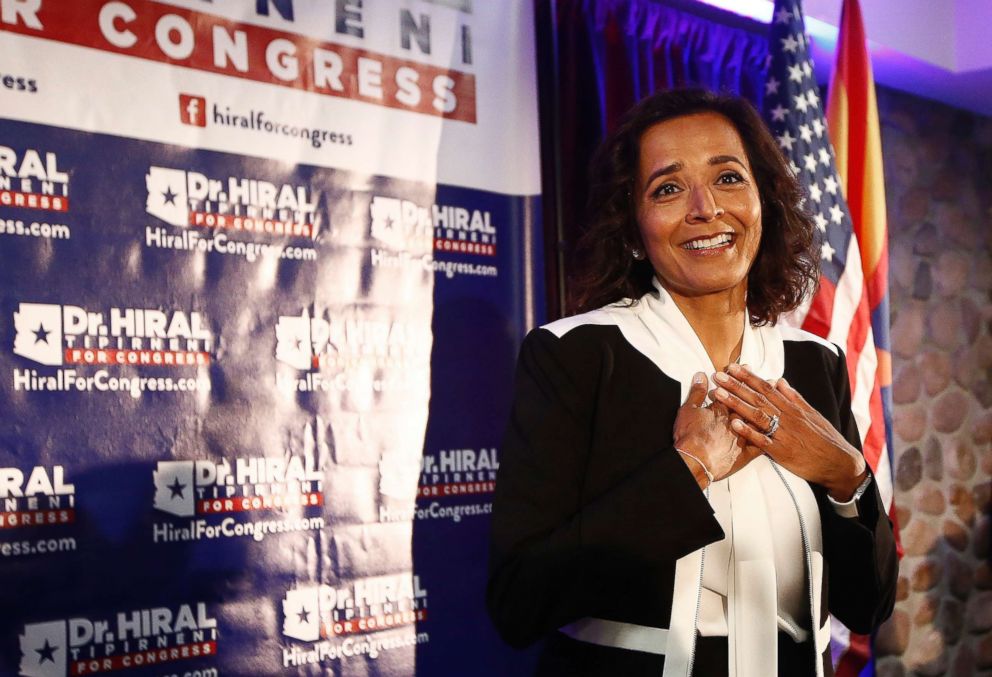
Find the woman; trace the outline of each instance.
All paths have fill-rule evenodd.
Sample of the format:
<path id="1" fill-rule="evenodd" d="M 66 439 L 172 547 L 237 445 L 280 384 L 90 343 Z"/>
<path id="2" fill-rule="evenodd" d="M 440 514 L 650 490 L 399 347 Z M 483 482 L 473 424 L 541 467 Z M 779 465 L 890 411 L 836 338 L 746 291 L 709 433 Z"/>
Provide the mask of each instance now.
<path id="1" fill-rule="evenodd" d="M 594 158 L 589 228 L 582 244 L 586 264 L 578 280 L 580 314 L 532 331 L 521 346 L 514 404 L 502 452 L 494 508 L 488 608 L 504 640 L 520 648 L 545 637 L 538 675 L 731 675 L 737 677 L 831 675 L 829 613 L 856 632 L 871 633 L 892 611 L 897 570 L 892 530 L 865 462 L 853 417 L 844 356 L 838 347 L 804 332 L 775 325 L 780 315 L 796 308 L 818 279 L 810 218 L 800 209 L 800 190 L 766 128 L 747 101 L 697 90 L 656 93 L 633 108 Z"/>

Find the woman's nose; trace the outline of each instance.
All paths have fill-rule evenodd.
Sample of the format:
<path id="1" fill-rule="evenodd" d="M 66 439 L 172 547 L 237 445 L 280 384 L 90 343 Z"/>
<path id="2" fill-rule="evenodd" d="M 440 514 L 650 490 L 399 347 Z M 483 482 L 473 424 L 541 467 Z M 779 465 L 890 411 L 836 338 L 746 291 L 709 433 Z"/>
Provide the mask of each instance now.
<path id="1" fill-rule="evenodd" d="M 724 210 L 717 205 L 710 191 L 706 188 L 694 188 L 691 193 L 689 207 L 686 217 L 687 222 L 708 222 L 720 217 L 724 214 Z"/>

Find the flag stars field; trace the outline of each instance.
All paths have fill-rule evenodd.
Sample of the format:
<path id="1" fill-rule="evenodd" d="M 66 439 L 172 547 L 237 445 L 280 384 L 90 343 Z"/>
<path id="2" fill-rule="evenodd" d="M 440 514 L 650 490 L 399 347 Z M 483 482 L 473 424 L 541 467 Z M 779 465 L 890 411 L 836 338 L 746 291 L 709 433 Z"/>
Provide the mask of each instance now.
<path id="1" fill-rule="evenodd" d="M 842 208 L 838 204 L 834 204 L 830 209 L 831 221 L 837 224 L 841 224 L 844 219 L 844 214 Z"/>
<path id="2" fill-rule="evenodd" d="M 828 261 L 832 261 L 835 251 L 829 242 L 824 242 L 821 246 L 821 259 Z"/>

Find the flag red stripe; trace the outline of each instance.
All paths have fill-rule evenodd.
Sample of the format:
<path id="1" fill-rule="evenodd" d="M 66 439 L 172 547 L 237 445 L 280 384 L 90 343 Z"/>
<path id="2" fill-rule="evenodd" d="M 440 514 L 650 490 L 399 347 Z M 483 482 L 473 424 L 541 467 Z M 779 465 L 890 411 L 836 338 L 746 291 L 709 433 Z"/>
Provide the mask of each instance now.
<path id="1" fill-rule="evenodd" d="M 848 98 L 847 139 L 848 157 L 846 198 L 852 217 L 854 230 L 860 241 L 862 233 L 861 228 L 865 221 L 864 216 L 865 163 L 868 102 L 867 88 L 870 75 L 865 53 L 866 37 L 864 33 L 858 3 L 843 3 L 841 32 L 846 38 L 839 42 L 838 60 L 843 65 L 837 70 Z"/>
<path id="2" fill-rule="evenodd" d="M 849 644 L 847 649 L 840 659 L 835 671 L 835 677 L 858 677 L 861 671 L 867 663 L 870 655 L 870 640 L 869 636 L 857 634 L 852 632 L 849 637 Z"/>
<path id="3" fill-rule="evenodd" d="M 845 349 L 848 365 L 850 385 L 852 393 L 858 389 L 859 385 L 857 370 L 862 351 L 865 349 L 871 322 L 868 306 L 867 293 L 862 283 L 861 296 L 858 303 L 858 307 L 855 313 L 848 331 Z"/>
<path id="4" fill-rule="evenodd" d="M 821 276 L 818 289 L 811 303 L 802 325 L 803 329 L 823 338 L 828 337 L 834 304 L 835 286 L 828 278 Z"/>
<path id="5" fill-rule="evenodd" d="M 865 459 L 873 471 L 877 470 L 881 455 L 885 447 L 885 426 L 882 414 L 882 406 L 880 390 L 877 382 L 872 385 L 872 392 L 869 402 L 872 423 L 863 444 Z"/>

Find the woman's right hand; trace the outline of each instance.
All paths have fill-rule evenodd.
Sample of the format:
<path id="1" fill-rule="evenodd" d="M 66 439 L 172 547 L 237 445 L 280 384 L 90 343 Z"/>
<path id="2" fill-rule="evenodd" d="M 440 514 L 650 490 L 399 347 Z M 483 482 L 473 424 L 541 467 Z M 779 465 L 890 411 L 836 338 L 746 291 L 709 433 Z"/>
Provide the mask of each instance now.
<path id="1" fill-rule="evenodd" d="M 745 447 L 730 426 L 732 419 L 729 410 L 721 404 L 715 402 L 708 406 L 703 407 L 708 389 L 708 379 L 704 373 L 700 372 L 694 375 L 687 399 L 678 412 L 673 431 L 674 446 L 681 451 L 680 455 L 691 471 L 702 489 L 709 485 L 709 480 L 698 462 L 689 456 L 690 454 L 701 462 L 712 475 L 714 481 L 722 479 L 734 473 L 761 453 L 753 447 Z"/>

